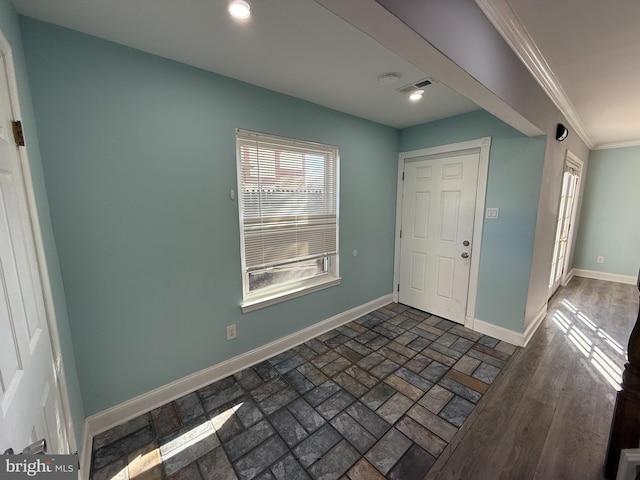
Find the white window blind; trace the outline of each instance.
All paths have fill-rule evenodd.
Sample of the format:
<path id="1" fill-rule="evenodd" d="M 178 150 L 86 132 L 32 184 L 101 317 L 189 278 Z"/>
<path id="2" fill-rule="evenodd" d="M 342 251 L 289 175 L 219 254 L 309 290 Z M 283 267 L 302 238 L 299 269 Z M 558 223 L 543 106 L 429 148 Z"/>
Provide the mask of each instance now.
<path id="1" fill-rule="evenodd" d="M 245 274 L 302 262 L 331 257 L 337 255 L 338 213 L 338 152 L 336 147 L 294 140 L 238 129 L 237 134 L 241 225 Z"/>

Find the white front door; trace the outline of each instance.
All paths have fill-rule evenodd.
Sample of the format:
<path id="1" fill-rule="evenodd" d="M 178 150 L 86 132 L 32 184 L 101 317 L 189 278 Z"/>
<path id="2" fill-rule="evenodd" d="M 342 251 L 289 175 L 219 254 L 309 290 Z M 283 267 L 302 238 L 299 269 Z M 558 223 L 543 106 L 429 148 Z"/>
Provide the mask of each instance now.
<path id="1" fill-rule="evenodd" d="M 12 124 L 14 117 L 10 92 L 14 85 L 12 63 L 6 43 L 3 39 L 4 48 L 0 52 L 0 453 L 11 447 L 18 454 L 24 447 L 42 438 L 46 439 L 49 453 L 68 453 L 69 448 L 55 371 L 51 342 L 48 328 L 32 227 L 19 154 L 13 137 Z"/>
<path id="2" fill-rule="evenodd" d="M 480 152 L 475 151 L 444 156 L 420 157 L 405 161 L 402 203 L 399 290 L 399 302 L 450 320 L 464 324 L 466 314 L 473 239 Z"/>

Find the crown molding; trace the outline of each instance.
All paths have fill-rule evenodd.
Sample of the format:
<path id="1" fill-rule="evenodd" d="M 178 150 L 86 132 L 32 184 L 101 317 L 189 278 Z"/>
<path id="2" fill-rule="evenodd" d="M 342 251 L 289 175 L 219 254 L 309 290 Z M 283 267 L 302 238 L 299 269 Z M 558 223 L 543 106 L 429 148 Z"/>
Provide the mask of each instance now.
<path id="1" fill-rule="evenodd" d="M 592 150 L 600 150 L 620 148 L 633 147 L 640 147 L 640 139 L 636 140 L 624 141 L 598 144 L 593 147 Z"/>
<path id="2" fill-rule="evenodd" d="M 561 85 L 540 51 L 536 44 L 510 4 L 507 0 L 475 0 L 476 3 L 491 22 L 503 38 L 529 71 L 571 125 L 578 135 L 591 150 L 594 146 L 594 142 L 587 129 L 582 122 Z"/>

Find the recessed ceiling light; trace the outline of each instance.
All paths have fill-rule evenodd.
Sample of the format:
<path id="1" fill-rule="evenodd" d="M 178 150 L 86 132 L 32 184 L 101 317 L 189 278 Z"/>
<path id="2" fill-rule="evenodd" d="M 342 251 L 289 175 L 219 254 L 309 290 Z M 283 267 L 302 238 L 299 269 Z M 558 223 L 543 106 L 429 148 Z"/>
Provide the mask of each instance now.
<path id="1" fill-rule="evenodd" d="M 239 20 L 245 20 L 249 18 L 251 13 L 251 8 L 248 2 L 244 0 L 231 0 L 227 5 L 227 10 L 232 17 Z"/>
<path id="2" fill-rule="evenodd" d="M 420 90 L 416 90 L 412 91 L 409 97 L 409 100 L 413 102 L 419 101 L 422 97 L 424 93 L 424 90 L 418 89 Z"/>

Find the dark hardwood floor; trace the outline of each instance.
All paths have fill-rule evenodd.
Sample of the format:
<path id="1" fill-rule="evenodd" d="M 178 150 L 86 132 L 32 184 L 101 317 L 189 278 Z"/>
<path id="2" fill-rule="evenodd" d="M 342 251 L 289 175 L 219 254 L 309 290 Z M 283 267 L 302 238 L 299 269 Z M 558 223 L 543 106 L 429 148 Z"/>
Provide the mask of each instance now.
<path id="1" fill-rule="evenodd" d="M 548 315 L 526 348 L 518 350 L 480 406 L 430 471 L 425 480 L 512 480 L 588 480 L 603 478 L 603 468 L 615 398 L 626 357 L 627 343 L 638 313 L 638 289 L 631 285 L 574 277 L 568 286 L 561 289 L 550 302 Z"/>

